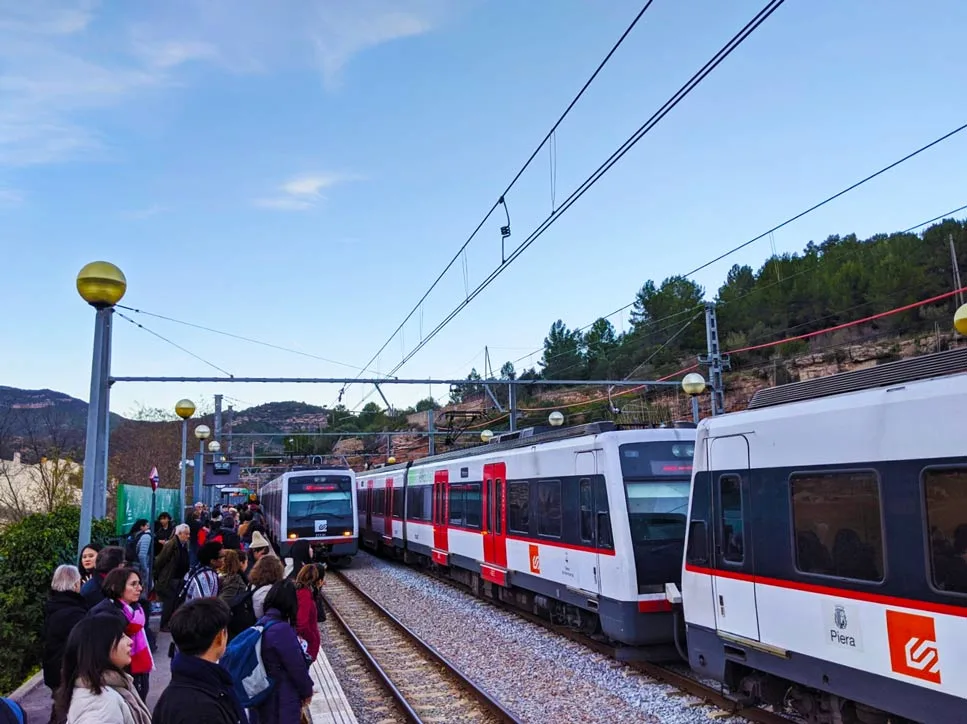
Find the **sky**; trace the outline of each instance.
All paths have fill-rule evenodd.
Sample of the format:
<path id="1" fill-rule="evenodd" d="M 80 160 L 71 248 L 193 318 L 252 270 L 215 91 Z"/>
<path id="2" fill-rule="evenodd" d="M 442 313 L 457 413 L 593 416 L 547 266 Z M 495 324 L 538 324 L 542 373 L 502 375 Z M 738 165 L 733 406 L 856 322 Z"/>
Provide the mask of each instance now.
<path id="1" fill-rule="evenodd" d="M 106 259 L 123 269 L 129 285 L 122 303 L 142 311 L 115 314 L 112 373 L 121 376 L 355 376 L 402 321 L 497 198 L 640 8 L 630 0 L 390 0 L 97 2 L 93 0 L 0 0 L 0 248 L 2 252 L 0 384 L 88 397 L 94 314 L 75 292 L 75 275 L 86 262 Z M 967 121 L 961 29 L 967 25 L 967 4 L 957 0 L 911 3 L 899 0 L 789 0 L 472 303 L 396 374 L 407 377 L 463 377 L 489 353 L 495 368 L 538 349 L 555 319 L 577 328 L 630 302 L 644 281 L 684 273 Z M 511 219 L 510 251 L 762 7 L 764 0 L 656 0 L 578 104 L 505 199 Z M 902 229 L 967 203 L 963 172 L 967 131 L 694 277 L 712 298 L 733 262 L 759 267 L 772 250 L 792 251 L 836 233 L 862 236 Z M 387 372 L 501 262 L 500 211 L 366 373 Z M 339 386 L 215 383 L 117 383 L 111 409 L 125 415 L 139 405 L 169 409 L 183 396 L 205 401 L 220 392 L 238 409 L 276 399 L 334 404 Z M 431 393 L 446 399 L 446 387 L 383 387 L 393 406 L 406 406 Z M 304 352 L 279 351 L 155 317 L 147 312 Z M 354 384 L 342 402 L 355 407 L 373 388 Z M 617 330 L 628 329 L 627 313 L 611 318 Z"/>

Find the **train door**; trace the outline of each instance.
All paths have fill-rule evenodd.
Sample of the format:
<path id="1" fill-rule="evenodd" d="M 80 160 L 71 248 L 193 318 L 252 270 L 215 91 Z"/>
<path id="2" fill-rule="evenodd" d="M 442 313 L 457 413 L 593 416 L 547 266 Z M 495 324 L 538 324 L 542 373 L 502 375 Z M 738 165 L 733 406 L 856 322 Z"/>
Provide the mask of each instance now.
<path id="1" fill-rule="evenodd" d="M 507 566 L 506 535 L 506 466 L 504 462 L 483 465 L 483 489 L 482 493 L 483 517 L 483 542 L 485 563 L 501 569 L 505 573 Z M 505 575 L 499 577 L 503 579 L 500 583 L 505 583 Z"/>
<path id="2" fill-rule="evenodd" d="M 714 544 L 714 563 L 713 590 L 717 631 L 753 640 L 759 640 L 751 531 L 750 527 L 751 509 L 749 445 L 744 435 L 732 435 L 707 440 L 708 469 L 711 477 L 714 514 L 713 536 Z"/>
<path id="3" fill-rule="evenodd" d="M 439 470 L 434 473 L 432 521 L 433 525 L 433 544 L 432 557 L 435 562 L 442 565 L 448 565 L 448 498 L 447 494 L 448 482 L 448 470 Z"/>
<path id="4" fill-rule="evenodd" d="M 374 480 L 367 480 L 367 489 L 365 493 L 367 497 L 366 514 L 366 528 L 367 532 L 372 531 L 372 516 L 374 500 L 374 492 L 373 490 Z"/>
<path id="5" fill-rule="evenodd" d="M 383 539 L 392 542 L 393 509 L 394 511 L 393 502 L 394 490 L 392 478 L 387 478 L 385 484 L 384 521 Z"/>
<path id="6" fill-rule="evenodd" d="M 597 502 L 595 498 L 599 493 L 598 486 L 594 484 L 596 469 L 595 452 L 589 451 L 575 453 L 575 474 L 578 478 L 579 498 L 579 532 L 582 545 L 593 548 L 595 552 L 590 566 L 580 566 L 578 570 L 578 579 L 580 588 L 601 594 L 601 557 L 597 552 Z M 600 492 L 604 492 L 603 487 Z"/>

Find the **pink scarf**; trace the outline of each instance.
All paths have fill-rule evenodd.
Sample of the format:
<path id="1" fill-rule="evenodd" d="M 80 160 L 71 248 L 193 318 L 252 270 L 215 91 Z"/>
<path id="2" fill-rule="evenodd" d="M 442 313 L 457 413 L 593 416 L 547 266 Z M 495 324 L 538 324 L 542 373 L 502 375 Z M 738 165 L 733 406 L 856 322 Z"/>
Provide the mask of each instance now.
<path id="1" fill-rule="evenodd" d="M 145 631 L 145 613 L 143 608 L 134 609 L 126 602 L 120 601 L 122 609 L 129 623 L 125 630 L 126 635 L 130 637 L 132 641 L 130 670 L 133 675 L 150 673 L 154 667 L 154 663 Z"/>

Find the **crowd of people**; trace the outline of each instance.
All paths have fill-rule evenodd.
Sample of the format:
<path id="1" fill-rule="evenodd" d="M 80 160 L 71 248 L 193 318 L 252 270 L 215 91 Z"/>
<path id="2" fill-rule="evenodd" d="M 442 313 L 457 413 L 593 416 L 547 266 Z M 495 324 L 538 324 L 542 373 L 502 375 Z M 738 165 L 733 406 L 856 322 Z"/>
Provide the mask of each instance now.
<path id="1" fill-rule="evenodd" d="M 314 692 L 308 669 L 321 650 L 318 623 L 326 617 L 318 597 L 326 575 L 326 564 L 315 562 L 309 543 L 300 540 L 292 551 L 293 566 L 290 576 L 267 539 L 257 498 L 252 497 L 244 506 L 209 510 L 197 503 L 184 524 L 174 525 L 171 515 L 163 512 L 153 526 L 143 518 L 134 524 L 124 546 L 85 546 L 76 565 L 60 565 L 54 572 L 45 612 L 43 676 L 52 693 L 50 724 L 288 724 L 301 724 Z M 270 684 L 256 702 L 251 701 L 225 661 L 244 661 L 251 631 L 261 643 L 260 663 Z M 159 630 L 172 634 L 167 654 L 172 677 L 151 713 L 147 704 L 151 673 L 159 664 L 157 634 L 151 627 L 151 600 L 161 601 Z"/>

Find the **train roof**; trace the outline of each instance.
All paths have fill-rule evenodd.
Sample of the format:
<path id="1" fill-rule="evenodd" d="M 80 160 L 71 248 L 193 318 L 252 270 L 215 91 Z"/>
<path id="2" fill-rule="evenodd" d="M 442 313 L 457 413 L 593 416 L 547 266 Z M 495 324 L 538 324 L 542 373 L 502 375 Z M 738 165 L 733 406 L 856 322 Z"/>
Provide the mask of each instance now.
<path id="1" fill-rule="evenodd" d="M 635 428 L 623 430 L 610 421 L 602 421 L 569 427 L 536 428 L 531 435 L 528 430 L 506 433 L 496 436 L 491 443 L 452 450 L 437 455 L 420 458 L 409 463 L 400 463 L 358 473 L 358 476 L 387 473 L 404 469 L 410 466 L 429 465 L 464 458 L 468 458 L 541 444 L 613 432 L 628 431 L 674 432 L 684 429 L 694 430 L 696 426 L 691 423 L 680 423 L 664 428 Z"/>

